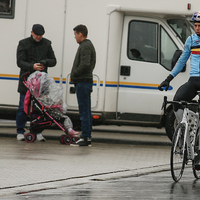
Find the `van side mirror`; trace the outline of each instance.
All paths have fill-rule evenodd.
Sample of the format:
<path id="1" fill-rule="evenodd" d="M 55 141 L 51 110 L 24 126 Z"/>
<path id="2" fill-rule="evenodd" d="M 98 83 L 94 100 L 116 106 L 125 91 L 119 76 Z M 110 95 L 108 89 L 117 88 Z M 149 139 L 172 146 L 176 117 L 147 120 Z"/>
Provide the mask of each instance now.
<path id="1" fill-rule="evenodd" d="M 171 63 L 171 69 L 173 69 L 175 65 L 182 53 L 182 50 L 176 50 L 173 56 Z M 181 71 L 181 72 L 185 72 L 186 70 L 186 64 Z"/>

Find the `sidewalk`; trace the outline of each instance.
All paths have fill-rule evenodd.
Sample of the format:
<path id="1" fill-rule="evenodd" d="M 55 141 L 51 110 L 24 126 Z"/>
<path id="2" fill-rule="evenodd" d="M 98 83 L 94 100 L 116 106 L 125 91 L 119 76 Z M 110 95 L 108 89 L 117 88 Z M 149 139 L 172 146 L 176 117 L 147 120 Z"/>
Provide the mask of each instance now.
<path id="1" fill-rule="evenodd" d="M 111 125 L 105 126 L 101 125 L 103 126 L 93 126 L 92 137 L 92 141 L 95 142 L 105 143 L 122 144 L 128 144 L 149 145 L 164 145 L 170 146 L 171 142 L 168 138 L 165 133 L 165 128 L 159 129 L 151 127 L 126 126 L 119 126 Z M 16 128 L 15 121 L 7 120 L 0 120 L 0 136 L 9 137 L 16 137 Z M 61 135 L 64 134 L 62 130 L 58 129 L 44 129 L 43 134 L 47 140 L 59 140 Z M 25 132 L 28 133 L 28 130 Z"/>
<path id="2" fill-rule="evenodd" d="M 52 140 L 48 140 L 45 142 L 26 143 L 25 141 L 17 141 L 16 138 L 0 137 L 0 159 L 1 163 L 0 168 L 0 197 L 14 197 L 10 199 L 20 199 L 23 194 L 27 196 L 38 191 L 47 191 L 53 189 L 56 194 L 58 188 L 68 188 L 94 182 L 103 181 L 108 181 L 131 177 L 135 177 L 157 172 L 166 171 L 170 170 L 170 166 L 169 162 L 170 158 L 170 146 L 137 145 L 123 144 L 113 144 L 93 142 L 92 147 L 72 147 L 68 145 L 61 145 L 58 141 Z"/>
<path id="3" fill-rule="evenodd" d="M 146 174 L 170 170 L 170 142 L 163 129 L 147 128 L 143 127 L 117 126 L 99 126 L 93 127 L 93 139 L 92 147 L 72 147 L 68 145 L 61 145 L 58 138 L 64 133 L 60 130 L 50 129 L 46 129 L 43 134 L 47 140 L 46 142 L 40 142 L 36 141 L 32 143 L 28 143 L 16 140 L 16 131 L 15 122 L 11 121 L 0 121 L 0 122 L 0 178 L 0 197 L 11 197 L 11 199 L 16 199 L 24 194 L 29 195 L 29 193 L 34 194 L 34 192 L 54 189 L 56 194 L 56 189 L 65 187 L 69 188 L 74 186 L 101 181 L 109 181 L 124 178 L 141 176 Z"/>

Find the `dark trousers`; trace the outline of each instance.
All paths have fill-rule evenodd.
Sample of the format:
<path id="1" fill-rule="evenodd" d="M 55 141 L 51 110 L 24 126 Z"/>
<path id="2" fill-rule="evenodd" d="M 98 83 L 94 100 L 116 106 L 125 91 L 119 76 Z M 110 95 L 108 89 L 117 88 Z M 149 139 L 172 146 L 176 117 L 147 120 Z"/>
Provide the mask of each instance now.
<path id="1" fill-rule="evenodd" d="M 173 100 L 176 101 L 181 101 L 181 100 L 189 102 L 197 95 L 197 91 L 200 91 L 200 77 L 190 77 L 188 81 L 189 82 L 187 82 L 181 86 L 180 87 L 177 91 L 175 95 Z M 175 104 L 174 105 L 174 111 L 177 111 L 178 109 L 182 109 L 181 105 Z"/>
<path id="2" fill-rule="evenodd" d="M 79 84 L 75 84 L 77 98 L 79 109 L 80 118 L 81 122 L 82 133 L 81 136 L 83 137 L 87 137 L 91 138 L 92 127 L 92 123 L 91 106 L 91 95 L 93 83 L 77 83 Z"/>
<path id="3" fill-rule="evenodd" d="M 20 134 L 24 134 L 25 131 L 24 128 L 27 121 L 27 117 L 25 112 L 24 111 L 24 100 L 25 96 L 24 94 L 20 94 L 19 106 L 18 109 L 16 117 L 17 133 Z"/>

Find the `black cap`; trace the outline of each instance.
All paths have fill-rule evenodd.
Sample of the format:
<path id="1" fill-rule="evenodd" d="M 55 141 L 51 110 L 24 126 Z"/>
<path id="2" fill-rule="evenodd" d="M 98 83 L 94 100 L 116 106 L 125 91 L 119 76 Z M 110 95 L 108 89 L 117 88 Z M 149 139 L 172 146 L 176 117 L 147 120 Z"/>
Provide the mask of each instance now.
<path id="1" fill-rule="evenodd" d="M 34 34 L 39 35 L 43 35 L 45 32 L 44 27 L 42 25 L 38 24 L 34 24 L 32 28 L 32 32 L 33 30 Z"/>

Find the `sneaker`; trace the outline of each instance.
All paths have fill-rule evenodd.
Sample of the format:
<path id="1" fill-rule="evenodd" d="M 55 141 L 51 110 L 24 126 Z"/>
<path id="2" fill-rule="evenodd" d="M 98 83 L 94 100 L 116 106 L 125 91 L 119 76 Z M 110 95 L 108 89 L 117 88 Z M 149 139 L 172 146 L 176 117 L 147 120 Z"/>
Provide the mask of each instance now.
<path id="1" fill-rule="evenodd" d="M 72 129 L 72 130 L 67 133 L 72 136 L 77 137 L 79 132 L 76 132 L 76 131 Z"/>
<path id="2" fill-rule="evenodd" d="M 17 140 L 20 141 L 24 141 L 25 139 L 24 134 L 17 134 Z"/>
<path id="3" fill-rule="evenodd" d="M 45 141 L 46 140 L 40 132 L 38 135 L 37 133 L 37 140 L 40 141 Z"/>
<path id="4" fill-rule="evenodd" d="M 91 138 L 85 137 L 84 138 L 80 138 L 76 143 L 71 143 L 70 146 L 92 146 L 91 143 Z"/>

